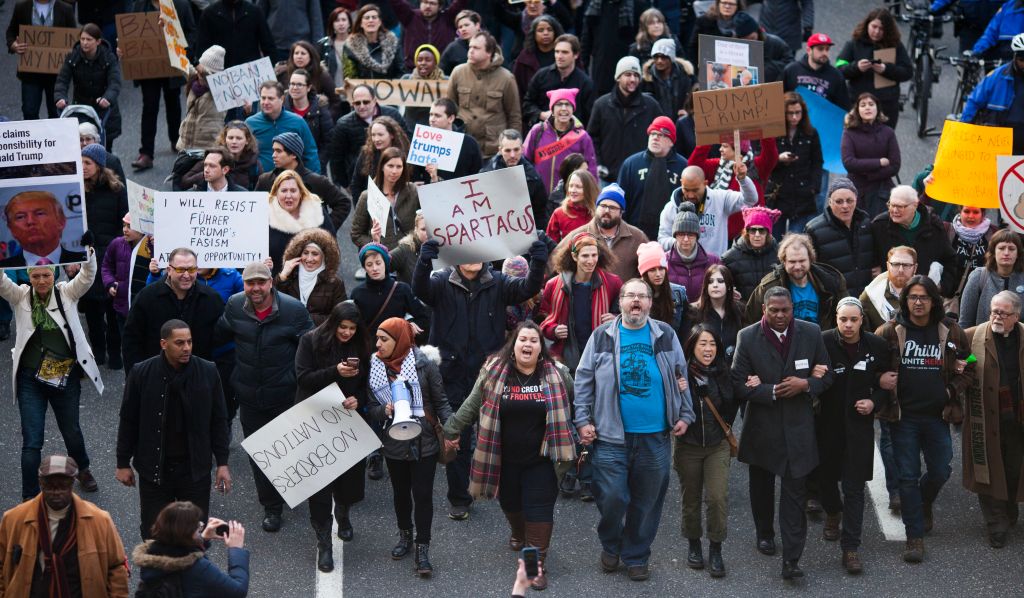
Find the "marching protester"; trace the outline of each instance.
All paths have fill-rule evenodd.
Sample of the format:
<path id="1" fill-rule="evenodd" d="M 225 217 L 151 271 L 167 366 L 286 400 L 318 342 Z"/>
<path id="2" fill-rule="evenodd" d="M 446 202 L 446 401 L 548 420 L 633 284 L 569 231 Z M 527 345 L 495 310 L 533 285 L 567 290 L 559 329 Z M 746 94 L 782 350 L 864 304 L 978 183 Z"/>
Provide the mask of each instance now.
<path id="1" fill-rule="evenodd" d="M 314 326 L 302 302 L 274 289 L 272 271 L 263 263 L 257 262 L 247 265 L 242 274 L 244 290 L 229 299 L 216 326 L 217 336 L 223 341 L 233 340 L 235 344 L 236 363 L 231 382 L 235 390 L 243 436 L 248 437 L 292 406 L 296 383 L 294 358 L 300 337 Z M 265 513 L 262 523 L 264 531 L 277 533 L 282 523 L 283 499 L 254 460 L 250 459 L 257 494 Z"/>
<path id="2" fill-rule="evenodd" d="M 392 317 L 404 318 L 411 317 L 414 334 L 419 335 L 428 328 L 429 314 L 425 306 L 415 296 L 408 282 L 397 280 L 391 271 L 393 256 L 383 245 L 370 242 L 359 250 L 359 259 L 367 275 L 363 283 L 353 289 L 351 296 L 363 315 L 363 322 L 369 330 L 374 330 L 385 320 Z"/>
<path id="3" fill-rule="evenodd" d="M 415 183 L 410 182 L 411 166 L 406 162 L 404 150 L 396 147 L 387 147 L 381 153 L 379 161 L 374 171 L 373 181 L 390 205 L 385 221 L 381 222 L 371 216 L 369 209 L 368 191 L 362 191 L 354 209 L 350 235 L 351 239 L 356 246 L 360 248 L 371 242 L 380 243 L 390 250 L 396 247 L 398 242 L 406 233 L 414 229 L 416 214 L 420 208 L 418 193 Z"/>
<path id="4" fill-rule="evenodd" d="M 521 94 L 525 94 L 529 84 L 540 68 L 550 66 L 554 61 L 554 50 L 555 40 L 565 34 L 563 28 L 554 17 L 544 14 L 531 19 L 524 11 L 524 20 L 530 22 L 523 38 L 523 46 L 514 61 L 511 69 Z"/>
<path id="5" fill-rule="evenodd" d="M 390 475 L 400 539 L 390 553 L 394 560 L 402 559 L 415 548 L 415 572 L 422 577 L 430 577 L 434 571 L 429 559 L 433 513 L 433 486 L 439 451 L 443 450 L 434 429 L 450 419 L 451 411 L 438 365 L 415 345 L 411 324 L 400 318 L 390 318 L 382 323 L 376 333 L 376 352 L 370 357 L 368 387 L 373 401 L 369 407 L 369 417 L 386 425 L 394 416 L 394 388 L 403 386 L 408 397 L 412 416 L 419 420 L 423 429 L 419 436 L 411 440 L 399 441 L 385 434 L 382 449 Z"/>
<path id="6" fill-rule="evenodd" d="M 103 286 L 111 298 L 119 332 L 122 337 L 128 314 L 130 305 L 147 283 L 148 267 L 152 256 L 151 237 L 132 229 L 130 213 L 126 213 L 122 219 L 122 236 L 115 238 L 108 247 L 101 265 L 101 273 Z"/>
<path id="7" fill-rule="evenodd" d="M 588 123 L 595 99 L 592 81 L 584 69 L 580 68 L 580 43 L 577 36 L 570 34 L 563 34 L 554 39 L 553 64 L 540 68 L 524 87 L 519 87 L 523 97 L 523 114 L 524 124 L 532 126 L 538 122 L 547 121 L 550 116 L 550 107 L 546 111 L 544 106 L 551 106 L 549 92 L 560 90 L 577 89 L 573 103 L 573 114 L 584 124 Z"/>
<path id="8" fill-rule="evenodd" d="M 334 124 L 334 120 L 330 111 L 325 103 L 314 87 L 314 77 L 312 73 L 303 68 L 296 68 L 291 72 L 287 86 L 287 93 L 284 104 L 284 109 L 302 117 L 309 129 L 317 149 L 320 164 L 325 164 L 327 160 L 327 149 L 330 132 Z"/>
<path id="9" fill-rule="evenodd" d="M 332 384 L 336 384 L 344 395 L 343 408 L 357 411 L 366 419 L 370 340 L 367 326 L 363 325 L 361 311 L 351 302 L 341 302 L 334 306 L 326 320 L 300 338 L 295 358 L 296 380 L 296 404 L 306 399 Z M 334 568 L 331 534 L 333 500 L 333 516 L 338 526 L 338 537 L 347 542 L 354 540 L 354 532 L 349 513 L 352 506 L 364 499 L 366 461 L 360 459 L 347 471 L 309 498 L 310 521 L 316 535 L 318 552 L 317 566 L 320 571 L 329 572 Z"/>
<path id="10" fill-rule="evenodd" d="M 593 490 L 601 516 L 597 529 L 601 545 L 600 566 L 606 572 L 615 572 L 622 561 L 632 581 L 646 581 L 650 575 L 649 562 L 651 547 L 657 533 L 668 483 L 672 448 L 670 438 L 682 436 L 695 418 L 689 392 L 681 389 L 676 377 L 685 382 L 686 361 L 676 335 L 668 324 L 649 318 L 653 296 L 650 287 L 639 278 L 624 283 L 619 295 L 621 315 L 595 329 L 583 352 L 576 374 L 574 424 L 584 445 L 592 446 Z"/>
<path id="11" fill-rule="evenodd" d="M 788 580 L 805 576 L 798 563 L 804 551 L 807 528 L 805 508 L 807 478 L 819 463 L 815 434 L 814 406 L 832 382 L 830 362 L 818 324 L 794 318 L 794 301 L 789 289 L 774 285 L 758 298 L 762 306 L 762 318 L 739 332 L 732 368 L 732 381 L 738 400 L 745 401 L 744 425 L 738 452 L 739 461 L 748 464 L 750 504 L 755 526 L 757 551 L 769 556 L 776 555 L 775 530 L 775 478 L 781 478 L 781 492 L 779 502 L 779 524 L 783 547 L 782 578 Z M 820 378 L 814 375 L 817 365 L 826 370 Z"/>
<path id="12" fill-rule="evenodd" d="M 195 186 L 192 190 L 217 193 L 228 192 L 244 192 L 248 190 L 232 182 L 228 176 L 235 165 L 231 152 L 227 148 L 219 147 L 214 147 L 206 150 L 203 162 L 203 181 Z"/>
<path id="13" fill-rule="evenodd" d="M 780 261 L 777 254 L 778 244 L 772 234 L 773 228 L 781 215 L 780 211 L 761 206 L 741 208 L 744 225 L 742 232 L 730 248 L 721 255 L 722 264 L 729 269 L 742 298 L 749 298 L 761 280 Z"/>
<path id="14" fill-rule="evenodd" d="M 852 182 L 844 177 L 837 177 L 829 186 L 827 205 L 824 212 L 807 223 L 805 231 L 815 249 L 817 261 L 830 266 L 841 272 L 846 282 L 847 290 L 856 297 L 873 278 L 877 271 L 875 260 L 870 215 L 858 207 L 857 191 Z"/>
<path id="15" fill-rule="evenodd" d="M 406 235 L 400 239 L 394 250 L 389 252 L 391 258 L 387 268 L 394 278 L 411 286 L 413 273 L 422 244 L 428 239 L 428 232 L 422 210 L 418 210 L 414 220 L 414 229 Z"/>
<path id="16" fill-rule="evenodd" d="M 963 422 L 963 410 L 959 397 L 970 383 L 970 375 L 963 370 L 970 346 L 963 331 L 956 322 L 945 317 L 939 287 L 929 277 L 918 274 L 911 278 L 900 293 L 900 307 L 894 321 L 885 323 L 877 332 L 887 343 L 889 350 L 888 366 L 898 373 L 890 407 L 879 412 L 879 418 L 889 421 L 895 460 L 897 465 L 902 518 L 907 538 L 902 556 L 907 563 L 921 563 L 925 557 L 924 535 L 934 527 L 933 505 L 941 489 L 951 474 L 952 444 L 949 425 Z M 925 475 L 921 475 L 922 454 L 927 468 Z"/>
<path id="17" fill-rule="evenodd" d="M 1004 290 L 1014 292 L 1019 296 L 1024 295 L 1024 245 L 1019 234 L 1008 229 L 1002 229 L 994 233 L 989 241 L 985 257 L 984 267 L 974 269 L 967 278 L 960 300 L 960 310 L 959 323 L 962 328 L 968 328 L 984 323 L 988 318 L 988 306 L 995 294 Z"/>
<path id="18" fill-rule="evenodd" d="M 79 40 L 67 55 L 58 73 L 54 87 L 55 107 L 62 112 L 68 105 L 79 105 L 91 107 L 100 119 L 99 125 L 106 139 L 102 145 L 107 151 L 111 151 L 113 142 L 121 133 L 121 116 L 118 103 L 122 82 L 121 72 L 116 55 L 104 38 L 99 26 L 93 23 L 86 23 L 81 29 Z"/>
<path id="19" fill-rule="evenodd" d="M 822 332 L 832 371 L 832 385 L 820 395 L 820 414 L 817 419 L 817 438 L 820 463 L 817 470 L 822 505 L 826 514 L 822 537 L 829 541 L 839 540 L 842 551 L 842 563 L 848 574 L 860 574 L 864 568 L 858 552 L 861 541 L 864 505 L 864 483 L 873 478 L 874 432 L 874 414 L 888 404 L 888 393 L 896 384 L 897 374 L 889 369 L 886 360 L 887 347 L 883 340 L 864 329 L 864 311 L 859 300 L 853 297 L 844 297 L 837 304 L 836 328 Z"/>
<path id="20" fill-rule="evenodd" d="M 297 134 L 301 140 L 303 148 L 302 161 L 304 165 L 314 172 L 321 173 L 321 166 L 318 155 L 318 146 L 304 118 L 291 111 L 285 109 L 285 89 L 277 80 L 264 82 L 260 87 L 259 111 L 246 119 L 245 123 L 256 139 L 261 167 L 265 172 L 273 169 L 272 151 L 272 140 L 282 133 L 291 132 Z"/>
<path id="21" fill-rule="evenodd" d="M 379 116 L 388 116 L 400 123 L 404 123 L 401 113 L 395 108 L 378 104 L 373 88 L 362 83 L 350 91 L 348 97 L 353 110 L 339 119 L 332 130 L 328 151 L 330 176 L 334 184 L 344 189 L 350 187 L 355 163 L 365 143 L 370 125 Z M 407 135 L 412 133 L 406 130 Z"/>
<path id="22" fill-rule="evenodd" d="M 594 217 L 596 210 L 595 202 L 599 192 L 597 181 L 592 174 L 584 170 L 575 170 L 569 175 L 565 190 L 565 197 L 558 208 L 551 213 L 545 232 L 548 237 L 557 243 L 572 236 L 575 231 L 590 222 Z"/>
<path id="23" fill-rule="evenodd" d="M 685 288 L 688 300 L 692 302 L 697 301 L 707 269 L 712 265 L 720 263 L 720 257 L 710 253 L 699 243 L 701 228 L 693 203 L 683 202 L 678 209 L 673 226 L 673 236 L 675 241 L 668 253 L 668 272 L 670 281 Z"/>
<path id="24" fill-rule="evenodd" d="M 346 78 L 367 79 L 396 79 L 402 74 L 404 61 L 399 39 L 395 34 L 383 26 L 380 9 L 376 4 L 364 4 L 354 13 L 352 29 L 345 42 L 346 53 L 344 57 L 343 66 Z"/>
<path id="25" fill-rule="evenodd" d="M 307 310 L 315 325 L 323 323 L 328 317 L 336 305 L 347 299 L 344 282 L 337 274 L 340 261 L 340 250 L 337 242 L 332 234 L 320 228 L 311 228 L 298 233 L 290 240 L 283 253 L 283 261 L 275 283 L 279 291 L 300 300 Z"/>
<path id="26" fill-rule="evenodd" d="M 415 49 L 415 69 L 410 73 L 403 75 L 401 79 L 414 80 L 433 81 L 446 80 L 447 76 L 439 68 L 440 54 L 437 48 L 429 44 L 423 44 Z M 430 107 L 415 107 L 407 106 L 404 111 L 405 129 L 414 131 L 417 124 L 428 124 L 430 111 Z"/>
<path id="27" fill-rule="evenodd" d="M 140 529 L 142 540 L 150 539 L 154 522 L 164 507 L 176 501 L 190 501 L 200 510 L 205 520 L 209 511 L 211 485 L 224 495 L 231 491 L 232 480 L 228 465 L 229 444 L 227 411 L 217 367 L 214 362 L 192 355 L 192 331 L 183 320 L 171 319 L 161 324 L 161 353 L 136 364 L 129 372 L 120 409 L 116 453 L 117 462 L 116 479 L 127 487 L 139 486 L 141 521 Z M 216 462 L 215 480 L 211 483 L 210 469 L 214 458 Z"/>
<path id="28" fill-rule="evenodd" d="M 223 126 L 225 113 L 217 109 L 207 78 L 224 70 L 225 49 L 215 45 L 207 49 L 199 59 L 198 64 L 186 80 L 187 94 L 185 116 L 180 121 L 175 149 L 181 151 L 191 148 L 208 147 L 215 144 L 217 136 Z"/>
<path id="29" fill-rule="evenodd" d="M 480 146 L 473 136 L 463 131 L 465 125 L 458 117 L 458 105 L 445 96 L 434 101 L 429 110 L 427 124 L 432 127 L 450 131 L 463 132 L 463 139 L 457 163 L 454 171 L 448 171 L 440 170 L 436 164 L 428 164 L 422 167 L 422 171 L 430 180 L 425 182 L 437 182 L 461 177 L 477 173 L 481 170 L 482 162 Z M 418 182 L 424 178 L 420 175 L 421 167 L 414 167 L 414 177 Z"/>
<path id="30" fill-rule="evenodd" d="M 83 371 L 102 395 L 104 387 L 96 361 L 79 317 L 78 303 L 93 285 L 97 269 L 95 251 L 89 247 L 88 257 L 77 276 L 66 282 L 56 282 L 56 268 L 47 265 L 28 269 L 29 284 L 18 285 L 7 276 L 0 274 L 0 296 L 10 304 L 15 314 L 15 345 L 12 351 L 12 392 L 19 411 L 22 437 L 21 458 L 21 494 L 23 501 L 35 497 L 40 491 L 38 471 L 44 441 L 47 405 L 51 405 L 67 450 L 76 464 L 73 475 L 85 492 L 96 492 L 99 486 L 89 468 L 90 462 L 79 420 L 79 409 Z"/>
<path id="31" fill-rule="evenodd" d="M 157 517 L 152 530 L 152 538 L 137 546 L 132 553 L 132 560 L 140 569 L 139 593 L 161 593 L 180 592 L 181 596 L 190 598 L 214 594 L 223 598 L 243 598 L 248 594 L 250 552 L 243 548 L 245 532 L 243 525 L 237 521 L 226 521 L 213 517 L 208 517 L 194 504 L 187 501 L 177 501 L 166 506 Z M 208 560 L 205 554 L 213 540 L 223 541 L 228 550 L 228 572 L 222 572 Z M 222 533 L 220 529 L 227 527 L 227 531 Z"/>
<path id="32" fill-rule="evenodd" d="M 670 324 L 680 338 L 685 335 L 685 328 L 689 307 L 686 295 L 686 289 L 682 286 L 669 281 L 667 257 L 664 250 L 654 240 L 641 244 L 637 249 L 638 269 L 640 276 L 652 289 L 652 300 L 651 317 Z"/>
<path id="33" fill-rule="evenodd" d="M 501 65 L 506 61 L 495 38 L 489 32 L 481 31 L 469 40 L 469 49 L 466 62 L 456 67 L 450 74 L 447 97 L 457 104 L 468 132 L 479 142 L 485 158 L 492 156 L 499 150 L 499 139 L 494 133 L 509 129 L 522 130 L 522 116 L 519 92 L 513 75 Z"/>
<path id="34" fill-rule="evenodd" d="M 367 178 L 375 174 L 380 161 L 383 150 L 393 147 L 399 149 L 403 155 L 407 155 L 409 150 L 409 139 L 398 121 L 386 116 L 382 116 L 377 118 L 371 123 L 366 140 L 357 157 L 355 164 L 349 189 L 350 193 L 356 197 L 368 187 Z"/>
<path id="35" fill-rule="evenodd" d="M 910 56 L 901 42 L 901 34 L 895 19 L 886 7 L 872 9 L 855 28 L 851 38 L 843 47 L 836 60 L 836 67 L 840 69 L 847 81 L 850 97 L 858 97 L 863 93 L 870 93 L 878 98 L 878 110 L 889 118 L 887 125 L 895 130 L 900 112 L 900 83 L 910 80 L 914 73 L 914 67 Z M 891 49 L 892 60 L 882 60 L 880 52 Z"/>
<path id="36" fill-rule="evenodd" d="M 28 41 L 20 39 L 20 27 L 24 25 L 36 25 L 72 28 L 76 26 L 74 6 L 66 2 L 46 0 L 19 0 L 13 8 L 10 22 L 6 32 L 6 42 L 9 51 L 20 56 L 28 51 Z M 45 113 L 48 118 L 56 118 L 60 115 L 56 105 L 55 92 L 56 74 L 22 72 L 19 70 L 16 76 L 21 83 L 21 112 L 24 120 L 35 120 L 39 118 L 41 104 L 45 109 Z"/>
<path id="37" fill-rule="evenodd" d="M 242 120 L 232 120 L 223 126 L 220 130 L 213 145 L 217 147 L 225 147 L 230 151 L 235 165 L 228 174 L 228 178 L 235 184 L 248 190 L 252 190 L 256 187 L 257 179 L 263 171 L 259 158 L 258 144 L 250 129 Z M 204 161 L 197 161 L 186 174 L 181 176 L 181 186 L 186 189 L 201 183 L 204 179 Z"/>
<path id="38" fill-rule="evenodd" d="M 524 154 L 535 166 L 545 186 L 546 193 L 550 194 L 556 187 L 561 163 L 568 156 L 575 153 L 582 154 L 586 160 L 588 171 L 596 178 L 596 160 L 593 142 L 580 119 L 574 115 L 577 104 L 578 89 L 573 88 L 548 91 L 550 117 L 535 124 L 528 133 L 524 142 Z"/>
<path id="39" fill-rule="evenodd" d="M 538 547 L 540 553 L 540 567 L 544 566 L 551 542 L 555 499 L 558 494 L 558 481 L 555 471 L 555 462 L 570 462 L 576 459 L 575 437 L 570 412 L 573 398 L 573 382 L 568 368 L 552 359 L 545 346 L 540 327 L 528 320 L 518 325 L 500 351 L 488 360 L 467 399 L 445 425 L 446 440 L 454 447 L 464 429 L 479 421 L 474 462 L 483 465 L 472 469 L 470 477 L 470 494 L 477 498 L 498 498 L 511 530 L 508 547 L 517 551 L 526 546 Z M 545 590 L 548 585 L 548 576 L 541 572 L 531 583 L 534 590 Z"/>
<path id="40" fill-rule="evenodd" d="M 347 190 L 332 183 L 326 176 L 315 173 L 303 165 L 304 145 L 302 139 L 296 133 L 287 132 L 274 136 L 272 149 L 273 171 L 261 173 L 255 183 L 255 191 L 270 191 L 279 175 L 288 169 L 297 173 L 308 190 L 320 198 L 329 210 L 331 222 L 336 229 L 340 228 L 352 209 L 351 197 Z"/>
<path id="41" fill-rule="evenodd" d="M 0 578 L 0 587 L 7 596 L 71 596 L 71 588 L 76 588 L 81 596 L 108 598 L 127 598 L 129 570 L 122 541 L 109 513 L 72 493 L 73 485 L 80 472 L 76 459 L 62 455 L 51 455 L 41 460 L 38 470 L 30 473 L 37 476 L 37 484 L 41 491 L 36 497 L 28 497 L 19 505 L 4 512 L 0 525 L 0 552 L 4 564 Z"/>
<path id="42" fill-rule="evenodd" d="M 304 117 L 312 130 L 317 119 L 308 117 L 310 113 L 316 114 L 318 119 L 321 113 L 331 126 L 340 115 L 341 100 L 337 94 L 330 74 L 323 66 L 320 53 L 316 46 L 304 38 L 293 43 L 287 53 L 289 59 L 278 63 L 275 67 L 279 82 L 287 88 L 290 98 L 286 100 L 286 107 Z M 292 76 L 299 70 L 305 71 L 305 85 L 292 85 Z M 318 137 L 318 145 L 322 151 L 325 146 L 319 144 L 319 138 L 314 130 L 314 137 Z M 329 130 L 330 126 L 324 133 L 325 138 Z M 312 105 L 317 108 L 311 110 Z"/>
<path id="43" fill-rule="evenodd" d="M 712 264 L 706 271 L 700 291 L 699 299 L 692 305 L 687 317 L 692 325 L 701 325 L 717 334 L 719 349 L 728 360 L 733 360 L 738 333 L 744 326 L 744 303 L 736 298 L 736 289 L 730 269 L 721 264 Z"/>
<path id="44" fill-rule="evenodd" d="M 990 300 L 989 320 L 965 331 L 972 354 L 976 359 L 973 380 L 965 402 L 965 418 L 972 424 L 963 427 L 962 455 L 964 487 L 977 495 L 987 530 L 989 545 L 994 548 L 1003 548 L 1007 543 L 1008 528 L 1016 524 L 1019 514 L 1019 503 L 1024 502 L 1022 451 L 1024 436 L 1021 378 L 1024 362 L 1021 352 L 1022 325 L 1020 321 L 1022 302 L 1020 294 L 1003 289 Z"/>
<path id="45" fill-rule="evenodd" d="M 893 187 L 892 177 L 899 172 L 901 161 L 899 143 L 892 127 L 885 126 L 889 116 L 880 109 L 877 98 L 870 92 L 860 94 L 844 120 L 844 130 L 841 142 L 842 165 L 847 169 L 851 181 L 857 190 L 861 206 L 872 218 L 881 213 Z"/>
<path id="46" fill-rule="evenodd" d="M 813 219 L 817 211 L 815 197 L 819 194 L 822 177 L 823 156 L 819 133 L 812 124 L 807 106 L 803 98 L 797 92 L 788 92 L 784 97 L 787 134 L 776 138 L 779 153 L 778 162 L 766 184 L 765 202 L 768 207 L 779 210 L 782 214 L 776 221 L 772 231 L 774 237 L 779 240 L 786 232 L 801 233 L 809 221 Z"/>
<path id="47" fill-rule="evenodd" d="M 959 213 L 955 215 L 950 223 L 947 236 L 952 235 L 951 244 L 953 248 L 960 278 L 953 295 L 946 303 L 947 313 L 962 313 L 961 308 L 962 295 L 967 281 L 974 270 L 985 266 L 990 238 L 998 229 L 980 207 L 965 205 L 959 207 Z"/>
<path id="48" fill-rule="evenodd" d="M 662 113 L 656 100 L 639 89 L 642 73 L 639 61 L 633 56 L 622 56 L 615 67 L 614 88 L 596 99 L 586 128 L 593 141 L 596 153 L 598 177 L 605 182 L 615 181 L 626 158 L 644 149 L 646 144 L 650 125 Z M 610 87 L 603 82 L 595 82 L 595 87 L 602 90 Z"/>
<path id="49" fill-rule="evenodd" d="M 665 207 L 664 198 L 678 182 L 681 173 L 687 164 L 687 159 L 676 153 L 673 148 L 677 131 L 671 118 L 660 116 L 653 120 L 647 129 L 648 136 L 646 149 L 630 156 L 623 162 L 618 174 L 618 182 L 622 187 L 624 192 L 630 199 L 624 218 L 639 228 L 651 239 L 657 235 L 661 211 Z"/>
<path id="50" fill-rule="evenodd" d="M 548 199 L 548 195 L 545 185 L 533 163 L 523 155 L 524 143 L 522 134 L 516 129 L 505 129 L 500 132 L 497 138 L 497 152 L 483 163 L 481 173 L 519 166 L 523 167 L 535 222 L 543 223 Z"/>
<path id="51" fill-rule="evenodd" d="M 269 257 L 272 261 L 274 271 L 279 273 L 283 263 L 283 256 L 286 246 L 297 233 L 310 228 L 321 228 L 333 237 L 336 232 L 327 207 L 319 196 L 308 190 L 298 172 L 291 170 L 283 170 L 275 179 L 269 193 Z"/>
<path id="52" fill-rule="evenodd" d="M 345 43 L 351 30 L 352 18 L 348 10 L 340 5 L 331 10 L 325 21 L 325 30 L 326 36 L 317 41 L 317 48 L 335 88 L 345 88 L 345 76 L 343 67 L 345 48 Z M 348 102 L 342 99 L 341 107 L 348 111 Z"/>
<path id="53" fill-rule="evenodd" d="M 673 227 L 676 217 L 676 213 L 684 202 L 689 202 L 695 206 L 697 215 L 701 221 L 700 244 L 709 253 L 720 256 L 728 248 L 729 240 L 728 220 L 731 215 L 741 211 L 743 207 L 752 207 L 758 204 L 759 194 L 756 186 L 748 175 L 748 166 L 742 162 L 735 162 L 733 166 L 733 179 L 739 181 L 740 191 L 709 186 L 705 178 L 705 172 L 699 165 L 690 165 L 684 168 L 680 177 L 680 187 L 673 191 L 669 201 L 665 205 L 661 213 L 658 231 L 658 240 L 667 252 L 674 243 Z"/>

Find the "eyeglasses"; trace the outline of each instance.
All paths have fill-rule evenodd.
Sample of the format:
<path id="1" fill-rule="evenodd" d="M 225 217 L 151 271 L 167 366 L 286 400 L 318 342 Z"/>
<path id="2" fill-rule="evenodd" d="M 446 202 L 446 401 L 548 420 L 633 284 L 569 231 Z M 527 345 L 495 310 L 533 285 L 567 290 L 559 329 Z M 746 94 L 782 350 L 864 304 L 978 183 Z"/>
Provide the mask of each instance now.
<path id="1" fill-rule="evenodd" d="M 913 205 L 909 203 L 905 204 L 894 203 L 890 201 L 891 202 L 887 202 L 887 207 L 890 209 L 897 210 L 897 211 L 905 209 Z"/>
<path id="2" fill-rule="evenodd" d="M 1015 312 L 1004 312 L 1000 310 L 993 310 L 989 313 L 991 317 L 999 319 L 1004 319 L 1013 317 L 1017 315 Z"/>
<path id="3" fill-rule="evenodd" d="M 197 272 L 198 268 L 194 266 L 192 267 L 177 267 L 169 266 L 168 269 L 173 271 L 178 274 L 184 274 L 186 273 L 193 274 Z"/>
<path id="4" fill-rule="evenodd" d="M 618 212 L 622 210 L 622 209 L 619 205 L 602 203 L 597 206 L 597 208 L 603 210 L 613 212 Z"/>
<path id="5" fill-rule="evenodd" d="M 887 263 L 894 269 L 912 269 L 915 265 L 914 263 L 910 263 L 894 262 L 891 261 Z"/>
<path id="6" fill-rule="evenodd" d="M 372 100 L 354 100 L 350 103 L 354 106 L 359 106 L 368 105 L 372 103 Z"/>
<path id="7" fill-rule="evenodd" d="M 650 298 L 650 295 L 645 293 L 625 293 L 622 297 L 628 301 L 631 301 L 637 299 L 645 300 Z"/>
<path id="8" fill-rule="evenodd" d="M 761 227 L 754 227 L 750 228 L 746 228 L 749 235 L 768 235 L 768 229 Z"/>
<path id="9" fill-rule="evenodd" d="M 908 295 L 907 299 L 909 303 L 924 303 L 931 302 L 931 297 L 927 295 Z"/>

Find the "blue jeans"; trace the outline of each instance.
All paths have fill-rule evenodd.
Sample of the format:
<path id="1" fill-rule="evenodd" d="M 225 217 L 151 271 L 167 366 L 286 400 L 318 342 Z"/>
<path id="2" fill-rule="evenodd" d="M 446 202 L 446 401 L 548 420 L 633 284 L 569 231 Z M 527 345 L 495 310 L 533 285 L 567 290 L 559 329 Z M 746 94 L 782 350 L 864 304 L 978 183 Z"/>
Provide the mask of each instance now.
<path id="1" fill-rule="evenodd" d="M 22 447 L 21 462 L 23 499 L 31 498 L 39 494 L 38 471 L 41 461 L 41 450 L 44 442 L 47 405 L 51 406 L 68 453 L 77 463 L 80 471 L 88 470 L 90 464 L 79 420 L 80 379 L 76 373 L 72 373 L 64 390 L 59 390 L 37 381 L 33 370 L 24 368 L 17 371 L 17 394 L 22 432 Z"/>
<path id="2" fill-rule="evenodd" d="M 933 503 L 942 487 L 951 475 L 952 446 L 949 425 L 939 417 L 903 414 L 901 421 L 890 424 L 893 447 L 899 475 L 902 516 L 908 539 L 918 539 L 924 536 L 923 503 Z M 920 460 L 922 452 L 927 470 L 922 476 Z"/>
<path id="3" fill-rule="evenodd" d="M 890 496 L 899 493 L 899 479 L 898 470 L 895 458 L 890 427 L 890 422 L 879 420 L 879 427 L 880 431 L 879 440 L 879 451 L 885 472 L 887 490 Z"/>
<path id="4" fill-rule="evenodd" d="M 650 547 L 656 537 L 661 517 L 662 508 L 668 485 L 671 460 L 671 436 L 666 432 L 643 434 L 625 433 L 625 444 L 619 445 L 598 440 L 592 445 L 593 492 L 601 515 L 597 530 L 604 552 L 618 556 L 628 566 L 646 565 L 650 555 Z"/>

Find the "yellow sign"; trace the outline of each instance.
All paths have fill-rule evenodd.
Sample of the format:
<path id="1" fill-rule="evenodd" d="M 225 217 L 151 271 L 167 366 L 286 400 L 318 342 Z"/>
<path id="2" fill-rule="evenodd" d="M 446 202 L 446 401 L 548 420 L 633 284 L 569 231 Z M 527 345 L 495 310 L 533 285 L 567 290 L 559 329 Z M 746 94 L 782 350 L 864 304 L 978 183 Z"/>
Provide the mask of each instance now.
<path id="1" fill-rule="evenodd" d="M 997 155 L 1012 155 L 1013 129 L 975 125 L 946 120 L 936 153 L 932 175 L 934 181 L 926 187 L 927 194 L 934 199 L 948 203 L 985 208 L 999 208 Z"/>
<path id="2" fill-rule="evenodd" d="M 160 0 L 160 7 L 161 21 L 169 59 L 172 67 L 187 74 L 190 62 L 186 54 L 187 43 L 174 5 L 173 0 Z"/>

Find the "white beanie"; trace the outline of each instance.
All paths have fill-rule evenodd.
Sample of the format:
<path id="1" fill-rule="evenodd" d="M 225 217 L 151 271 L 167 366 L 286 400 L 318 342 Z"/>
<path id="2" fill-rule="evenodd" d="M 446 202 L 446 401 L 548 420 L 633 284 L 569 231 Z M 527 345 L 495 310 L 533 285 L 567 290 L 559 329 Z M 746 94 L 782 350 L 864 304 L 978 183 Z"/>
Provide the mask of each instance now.
<path id="1" fill-rule="evenodd" d="M 635 72 L 638 76 L 641 75 L 641 67 L 638 58 L 631 56 L 625 56 L 620 59 L 617 64 L 615 69 L 614 78 L 617 81 L 620 75 L 626 72 Z"/>
<path id="2" fill-rule="evenodd" d="M 213 74 L 218 73 L 224 70 L 224 62 L 226 51 L 221 45 L 212 45 L 203 53 L 199 60 L 199 64 L 204 67 L 207 74 Z"/>

